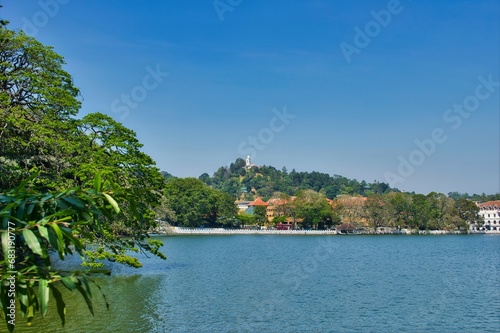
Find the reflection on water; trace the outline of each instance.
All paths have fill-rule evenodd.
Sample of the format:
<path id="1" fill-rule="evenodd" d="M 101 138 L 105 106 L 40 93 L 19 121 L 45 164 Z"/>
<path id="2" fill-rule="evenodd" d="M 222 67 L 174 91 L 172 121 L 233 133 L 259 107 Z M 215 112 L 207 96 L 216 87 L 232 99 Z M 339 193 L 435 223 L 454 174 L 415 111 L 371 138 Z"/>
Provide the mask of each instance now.
<path id="1" fill-rule="evenodd" d="M 63 329 L 54 307 L 50 308 L 47 317 L 35 320 L 33 328 L 26 328 L 19 317 L 16 332 L 365 332 L 500 332 L 500 293 L 499 284 L 500 254 L 500 237 L 487 236 L 278 236 L 238 235 L 234 236 L 187 236 L 163 237 L 168 261 L 152 258 L 141 257 L 144 267 L 138 270 L 112 265 L 112 277 L 96 277 L 111 306 L 109 311 L 95 288 L 94 297 L 96 316 L 92 317 L 82 301 L 80 294 L 65 291 L 68 307 L 67 325 Z"/>
<path id="2" fill-rule="evenodd" d="M 63 329 L 54 304 L 50 307 L 47 316 L 42 319 L 38 315 L 31 328 L 26 327 L 23 318 L 17 318 L 16 332 L 145 332 L 151 332 L 153 323 L 149 319 L 146 311 L 150 308 L 149 299 L 158 287 L 161 280 L 160 276 L 146 276 L 134 275 L 129 277 L 123 276 L 118 276 L 111 278 L 95 278 L 96 283 L 100 286 L 110 306 L 110 310 L 106 309 L 105 302 L 98 289 L 94 287 L 92 291 L 95 317 L 92 316 L 79 293 L 70 291 L 61 287 L 67 307 L 66 325 Z"/>

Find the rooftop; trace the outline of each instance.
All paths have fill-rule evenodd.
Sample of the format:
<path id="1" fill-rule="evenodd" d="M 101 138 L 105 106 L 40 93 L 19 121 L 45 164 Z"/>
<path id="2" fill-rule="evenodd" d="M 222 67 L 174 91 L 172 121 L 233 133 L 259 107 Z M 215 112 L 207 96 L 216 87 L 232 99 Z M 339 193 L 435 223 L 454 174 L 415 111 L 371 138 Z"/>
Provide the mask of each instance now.
<path id="1" fill-rule="evenodd" d="M 479 203 L 478 205 L 480 208 L 495 207 L 500 209 L 500 200 L 496 200 L 494 201 L 488 201 L 483 203 Z"/>
<path id="2" fill-rule="evenodd" d="M 268 203 L 264 202 L 259 196 L 258 198 L 254 200 L 254 201 L 249 204 L 249 206 L 268 206 Z"/>

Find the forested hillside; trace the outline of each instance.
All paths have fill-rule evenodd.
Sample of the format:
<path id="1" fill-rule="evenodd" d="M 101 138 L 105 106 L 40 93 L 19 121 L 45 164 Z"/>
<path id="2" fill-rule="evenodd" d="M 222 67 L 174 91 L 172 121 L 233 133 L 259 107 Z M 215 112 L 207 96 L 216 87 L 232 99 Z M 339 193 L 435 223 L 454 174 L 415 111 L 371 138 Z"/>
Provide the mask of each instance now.
<path id="1" fill-rule="evenodd" d="M 279 192 L 289 195 L 295 195 L 298 191 L 309 189 L 324 194 L 327 198 L 332 199 L 341 194 L 368 196 L 374 194 L 385 194 L 391 192 L 400 192 L 396 189 L 391 188 L 388 184 L 381 182 L 368 183 L 363 180 L 349 179 L 339 175 L 331 175 L 315 171 L 311 172 L 298 172 L 294 169 L 289 173 L 285 167 L 279 170 L 272 166 L 253 167 L 246 169 L 244 160 L 239 158 L 228 167 L 221 167 L 211 176 L 205 173 L 199 177 L 206 184 L 242 199 L 252 199 L 257 196 L 265 198 L 270 198 L 275 192 Z"/>

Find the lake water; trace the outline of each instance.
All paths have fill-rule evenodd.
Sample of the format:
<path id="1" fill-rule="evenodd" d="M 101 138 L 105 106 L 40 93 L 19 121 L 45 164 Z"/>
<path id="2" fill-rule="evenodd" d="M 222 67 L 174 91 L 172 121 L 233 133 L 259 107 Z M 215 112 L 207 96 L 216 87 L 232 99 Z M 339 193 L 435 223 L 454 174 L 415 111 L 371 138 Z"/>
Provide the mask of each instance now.
<path id="1" fill-rule="evenodd" d="M 233 236 L 184 236 L 160 237 L 165 243 L 164 252 L 168 257 L 167 262 L 154 258 L 142 258 L 144 268 L 136 270 L 114 266 L 112 278 L 97 278 L 112 307 L 107 311 L 96 290 L 94 297 L 96 316 L 92 317 L 85 306 L 75 307 L 70 300 L 82 300 L 79 295 L 68 292 L 68 315 L 66 327 L 62 328 L 54 307 L 46 317 L 35 321 L 33 328 L 26 328 L 22 318 L 17 319 L 16 332 L 297 332 L 500 332 L 500 236 L 301 236 L 237 235 Z"/>

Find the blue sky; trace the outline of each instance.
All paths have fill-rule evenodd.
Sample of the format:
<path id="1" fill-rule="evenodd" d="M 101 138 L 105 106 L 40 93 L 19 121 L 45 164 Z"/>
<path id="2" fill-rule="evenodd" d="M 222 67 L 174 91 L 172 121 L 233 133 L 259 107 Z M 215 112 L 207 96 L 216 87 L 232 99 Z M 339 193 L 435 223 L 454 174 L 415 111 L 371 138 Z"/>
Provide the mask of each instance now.
<path id="1" fill-rule="evenodd" d="M 500 193 L 499 85 L 500 5 L 496 0 L 459 1 L 451 0 L 329 1 L 325 0 L 289 1 L 209 0 L 205 1 L 59 0 L 23 1 L 4 0 L 0 16 L 10 21 L 10 28 L 23 29 L 64 56 L 67 66 L 82 94 L 82 113 L 99 112 L 108 114 L 135 131 L 146 152 L 154 158 L 161 169 L 181 177 L 211 174 L 220 166 L 250 154 L 253 163 L 303 171 L 319 171 L 367 181 L 385 181 L 398 188 L 419 193 L 456 191 L 474 193 Z"/>

